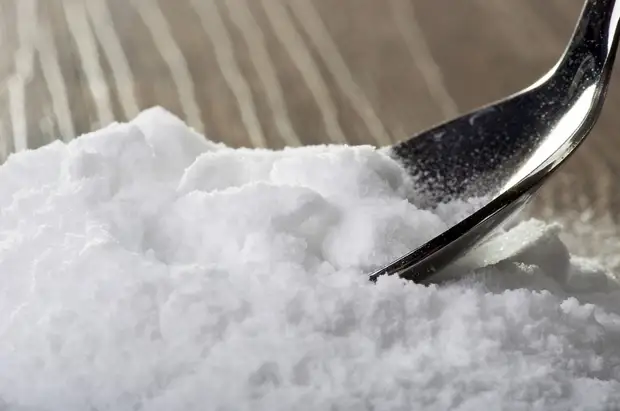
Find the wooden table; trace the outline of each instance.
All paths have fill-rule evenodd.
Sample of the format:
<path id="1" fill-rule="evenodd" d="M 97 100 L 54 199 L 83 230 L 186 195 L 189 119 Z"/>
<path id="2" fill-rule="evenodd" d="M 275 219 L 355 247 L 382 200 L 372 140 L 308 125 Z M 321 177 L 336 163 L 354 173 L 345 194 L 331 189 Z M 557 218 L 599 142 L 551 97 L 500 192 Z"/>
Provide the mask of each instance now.
<path id="1" fill-rule="evenodd" d="M 282 146 L 320 143 L 389 144 L 446 119 L 516 91 L 542 74 L 560 55 L 571 33 L 583 0 L 462 0 L 449 2 L 433 0 L 0 0 L 0 160 L 15 150 L 38 147 L 58 137 L 67 140 L 115 120 L 131 118 L 144 108 L 161 104 L 210 137 L 235 146 Z M 612 259 L 620 250 L 616 243 L 620 200 L 617 184 L 620 174 L 620 70 L 617 70 L 603 115 L 592 136 L 544 190 L 531 211 L 538 216 L 572 221 L 567 228 L 570 245 L 589 255 L 603 252 Z"/>

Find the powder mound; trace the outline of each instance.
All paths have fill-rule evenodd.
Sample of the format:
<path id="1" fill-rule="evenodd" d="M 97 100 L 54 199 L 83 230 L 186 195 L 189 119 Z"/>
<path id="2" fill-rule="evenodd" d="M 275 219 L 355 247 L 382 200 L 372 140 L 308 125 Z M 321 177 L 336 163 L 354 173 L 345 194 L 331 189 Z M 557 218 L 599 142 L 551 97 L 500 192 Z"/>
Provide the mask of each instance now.
<path id="1" fill-rule="evenodd" d="M 620 292 L 604 268 L 591 261 L 570 255 L 558 237 L 559 227 L 532 220 L 501 233 L 460 263 L 460 276 L 449 284 L 423 286 L 384 276 L 374 285 L 366 277 L 372 270 L 413 249 L 448 228 L 475 206 L 475 201 L 440 205 L 436 210 L 421 210 L 408 201 L 416 192 L 403 168 L 380 150 L 369 147 L 319 146 L 278 151 L 234 149 L 206 140 L 162 108 L 146 110 L 130 123 L 112 125 L 66 144 L 60 142 L 11 156 L 0 171 L 0 411 L 324 410 L 618 409 L 620 405 Z"/>

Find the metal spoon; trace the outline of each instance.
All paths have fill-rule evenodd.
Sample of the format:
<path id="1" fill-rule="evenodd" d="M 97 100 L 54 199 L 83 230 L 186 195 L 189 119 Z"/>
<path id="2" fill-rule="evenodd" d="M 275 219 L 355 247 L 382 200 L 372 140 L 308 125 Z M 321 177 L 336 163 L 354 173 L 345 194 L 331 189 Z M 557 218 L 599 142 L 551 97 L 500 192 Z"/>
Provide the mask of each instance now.
<path id="1" fill-rule="evenodd" d="M 524 206 L 552 173 L 572 154 L 588 135 L 599 117 L 606 94 L 618 43 L 618 25 L 620 18 L 620 4 L 613 0 L 587 0 L 570 43 L 558 63 L 545 75 L 529 87 L 505 99 L 435 127 L 391 147 L 390 153 L 405 165 L 425 190 L 431 206 L 449 199 L 488 196 L 488 203 L 468 217 L 415 250 L 373 273 L 370 277 L 374 282 L 382 274 L 397 274 L 404 278 L 418 282 L 424 281 L 475 247 L 510 217 Z"/>

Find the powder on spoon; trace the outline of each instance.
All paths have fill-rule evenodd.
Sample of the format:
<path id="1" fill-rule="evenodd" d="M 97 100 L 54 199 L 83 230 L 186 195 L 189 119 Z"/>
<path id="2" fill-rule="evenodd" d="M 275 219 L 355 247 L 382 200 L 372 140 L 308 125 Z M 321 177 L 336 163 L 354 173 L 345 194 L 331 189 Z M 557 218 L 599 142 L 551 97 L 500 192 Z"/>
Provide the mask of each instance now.
<path id="1" fill-rule="evenodd" d="M 593 262 L 570 256 L 558 236 L 559 228 L 532 219 L 497 237 L 463 261 L 463 277 L 445 286 L 422 286 L 383 276 L 375 285 L 368 281 L 368 273 L 442 232 L 473 205 L 454 203 L 433 211 L 418 209 L 405 199 L 416 192 L 403 169 L 383 152 L 369 147 L 319 146 L 278 151 L 233 149 L 205 140 L 161 108 L 145 111 L 130 123 L 113 125 L 66 144 L 60 142 L 12 156 L 0 169 L 0 411 L 327 410 L 619 409 L 620 405 L 620 294 L 607 273 Z"/>

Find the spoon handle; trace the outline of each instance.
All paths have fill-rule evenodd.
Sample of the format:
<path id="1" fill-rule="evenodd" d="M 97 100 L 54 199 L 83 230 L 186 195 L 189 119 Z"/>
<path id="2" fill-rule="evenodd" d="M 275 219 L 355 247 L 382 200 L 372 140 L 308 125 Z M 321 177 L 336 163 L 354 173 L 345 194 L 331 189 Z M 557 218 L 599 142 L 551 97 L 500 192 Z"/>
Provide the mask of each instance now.
<path id="1" fill-rule="evenodd" d="M 587 0 L 582 11 L 580 19 L 575 29 L 571 40 L 562 58 L 548 75 L 561 74 L 559 78 L 574 83 L 573 88 L 578 89 L 575 83 L 585 76 L 592 80 L 592 76 L 609 76 L 616 52 L 619 38 L 620 2 L 613 0 Z"/>

